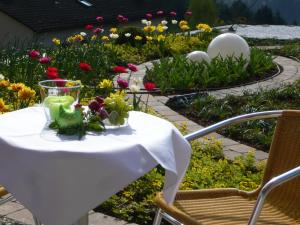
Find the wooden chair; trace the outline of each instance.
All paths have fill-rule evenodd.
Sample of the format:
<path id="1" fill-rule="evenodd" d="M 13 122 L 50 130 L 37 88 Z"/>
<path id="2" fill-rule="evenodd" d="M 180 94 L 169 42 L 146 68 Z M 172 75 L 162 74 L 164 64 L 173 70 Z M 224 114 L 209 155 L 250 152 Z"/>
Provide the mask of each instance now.
<path id="1" fill-rule="evenodd" d="M 252 225 L 256 224 L 273 225 L 285 225 L 289 224 L 293 225 L 300 224 L 300 119 L 300 111 L 281 111 L 277 110 L 244 115 L 232 118 L 218 123 L 186 136 L 186 140 L 191 140 L 205 135 L 218 129 L 226 126 L 232 124 L 255 119 L 270 118 L 278 117 L 277 125 L 275 131 L 262 183 L 260 187 L 256 190 L 251 192 L 242 191 L 235 188 L 187 191 L 178 191 L 173 204 L 167 204 L 162 193 L 158 193 L 155 200 L 159 208 L 153 223 L 155 225 L 160 224 L 162 217 L 173 224 L 200 225 L 241 225 L 245 224 Z"/>

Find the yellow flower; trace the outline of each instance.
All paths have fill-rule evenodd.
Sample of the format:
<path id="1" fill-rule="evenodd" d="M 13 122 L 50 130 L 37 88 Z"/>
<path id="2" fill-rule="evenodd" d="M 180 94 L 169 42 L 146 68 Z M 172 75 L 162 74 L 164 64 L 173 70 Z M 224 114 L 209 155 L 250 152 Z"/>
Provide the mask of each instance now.
<path id="1" fill-rule="evenodd" d="M 55 38 L 53 38 L 52 41 L 56 46 L 60 45 L 61 43 L 61 41 L 59 39 Z"/>
<path id="2" fill-rule="evenodd" d="M 149 32 L 150 33 L 155 31 L 156 27 L 154 26 L 146 26 L 143 28 L 145 32 Z"/>
<path id="3" fill-rule="evenodd" d="M 138 35 L 136 37 L 135 35 L 135 40 L 140 41 L 142 40 L 142 37 Z"/>
<path id="4" fill-rule="evenodd" d="M 92 41 L 95 41 L 97 38 L 96 34 L 95 36 L 94 34 L 91 38 Z"/>
<path id="5" fill-rule="evenodd" d="M 75 40 L 80 42 L 84 40 L 84 37 L 82 35 L 78 34 L 74 36 L 74 38 Z"/>
<path id="6" fill-rule="evenodd" d="M 36 92 L 29 87 L 27 87 L 25 86 L 24 88 L 18 91 L 18 98 L 22 100 L 25 100 L 30 99 L 35 97 Z"/>
<path id="7" fill-rule="evenodd" d="M 185 31 L 190 29 L 191 28 L 187 25 L 184 25 L 180 26 L 180 28 L 181 29 Z"/>
<path id="8" fill-rule="evenodd" d="M 164 27 L 160 24 L 159 24 L 156 29 L 159 33 L 161 33 L 165 31 Z"/>
<path id="9" fill-rule="evenodd" d="M 75 37 L 72 36 L 67 38 L 67 42 L 71 43 L 75 42 Z"/>
<path id="10" fill-rule="evenodd" d="M 199 30 L 203 30 L 202 31 L 210 33 L 211 31 L 212 33 L 212 28 L 207 24 L 200 24 L 202 23 L 199 24 L 195 27 Z"/>
<path id="11" fill-rule="evenodd" d="M 163 35 L 158 35 L 157 39 L 160 43 L 160 41 L 164 41 L 166 37 Z"/>
<path id="12" fill-rule="evenodd" d="M 8 110 L 7 109 L 4 102 L 2 98 L 0 98 L 0 112 L 4 112 Z"/>
<path id="13" fill-rule="evenodd" d="M 109 89 L 113 88 L 113 82 L 112 81 L 108 79 L 103 79 L 105 80 L 101 80 L 103 81 L 99 83 L 99 86 L 100 88 Z"/>
<path id="14" fill-rule="evenodd" d="M 67 81 L 65 85 L 67 87 L 72 87 L 79 84 L 81 85 L 81 80 L 78 80 L 74 81 Z"/>
<path id="15" fill-rule="evenodd" d="M 185 25 L 188 25 L 188 22 L 185 20 L 181 20 L 179 23 L 179 27 L 181 27 Z"/>
<path id="16" fill-rule="evenodd" d="M 18 91 L 22 90 L 25 86 L 23 83 L 13 83 L 7 88 L 10 90 L 14 91 Z"/>
<path id="17" fill-rule="evenodd" d="M 104 42 L 108 42 L 109 41 L 109 37 L 107 36 L 102 36 L 101 40 Z"/>
<path id="18" fill-rule="evenodd" d="M 117 28 L 111 28 L 110 31 L 112 33 L 117 33 L 118 29 L 117 31 Z"/>
<path id="19" fill-rule="evenodd" d="M 154 38 L 150 36 L 146 36 L 147 41 L 152 41 L 153 39 Z"/>
<path id="20" fill-rule="evenodd" d="M 7 80 L 1 80 L 0 83 L 0 87 L 8 87 L 10 84 L 11 83 Z"/>

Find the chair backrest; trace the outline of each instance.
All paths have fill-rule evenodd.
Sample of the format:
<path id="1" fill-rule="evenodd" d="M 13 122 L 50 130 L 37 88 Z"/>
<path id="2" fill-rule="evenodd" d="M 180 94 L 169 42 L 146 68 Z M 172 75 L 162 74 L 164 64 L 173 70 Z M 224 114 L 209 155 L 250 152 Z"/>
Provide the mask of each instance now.
<path id="1" fill-rule="evenodd" d="M 277 123 L 271 146 L 263 180 L 263 185 L 267 182 L 272 178 L 278 175 L 296 167 L 300 165 L 300 110 L 288 110 L 283 112 L 283 116 L 279 117 Z M 298 177 L 278 187 L 271 192 L 268 197 L 266 201 L 278 208 L 286 214 L 294 218 L 300 218 L 300 177 Z"/>

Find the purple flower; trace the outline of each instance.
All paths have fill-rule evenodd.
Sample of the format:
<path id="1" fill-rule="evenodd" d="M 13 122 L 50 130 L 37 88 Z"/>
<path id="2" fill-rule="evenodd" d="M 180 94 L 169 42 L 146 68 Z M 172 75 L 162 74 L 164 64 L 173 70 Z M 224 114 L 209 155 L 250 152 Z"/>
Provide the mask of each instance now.
<path id="1" fill-rule="evenodd" d="M 88 106 L 90 110 L 94 111 L 92 112 L 97 112 L 101 107 L 101 106 L 96 100 L 92 100 L 89 104 Z"/>
<path id="2" fill-rule="evenodd" d="M 50 57 L 46 56 L 41 58 L 40 57 L 39 62 L 42 64 L 46 64 L 50 63 L 51 59 Z"/>
<path id="3" fill-rule="evenodd" d="M 102 97 L 98 96 L 94 98 L 96 99 L 94 100 L 96 100 L 102 107 L 104 103 L 104 99 Z"/>
<path id="4" fill-rule="evenodd" d="M 121 78 L 118 78 L 117 81 L 118 84 L 121 89 L 126 89 L 128 86 L 128 82 L 125 80 Z"/>
<path id="5" fill-rule="evenodd" d="M 106 111 L 104 107 L 100 108 L 100 110 L 98 112 L 98 113 L 102 120 L 103 120 L 109 117 L 109 115 L 107 111 Z"/>

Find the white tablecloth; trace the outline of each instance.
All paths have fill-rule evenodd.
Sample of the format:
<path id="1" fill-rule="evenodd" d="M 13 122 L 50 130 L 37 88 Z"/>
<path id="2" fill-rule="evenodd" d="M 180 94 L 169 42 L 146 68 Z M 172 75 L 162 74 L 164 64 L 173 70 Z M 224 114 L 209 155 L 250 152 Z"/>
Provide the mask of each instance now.
<path id="1" fill-rule="evenodd" d="M 133 181 L 146 173 L 158 164 L 166 168 L 166 177 L 164 190 L 167 202 L 172 202 L 179 184 L 185 172 L 189 162 L 191 151 L 190 146 L 174 126 L 165 120 L 140 112 L 130 112 L 129 126 L 118 130 L 110 130 L 98 135 L 92 134 L 86 135 L 81 141 L 74 138 L 58 137 L 51 131 L 45 129 L 46 120 L 42 107 L 33 107 L 5 114 L 0 116 L 0 184 L 6 187 L 12 194 L 46 225 L 70 225 L 86 213 Z"/>

